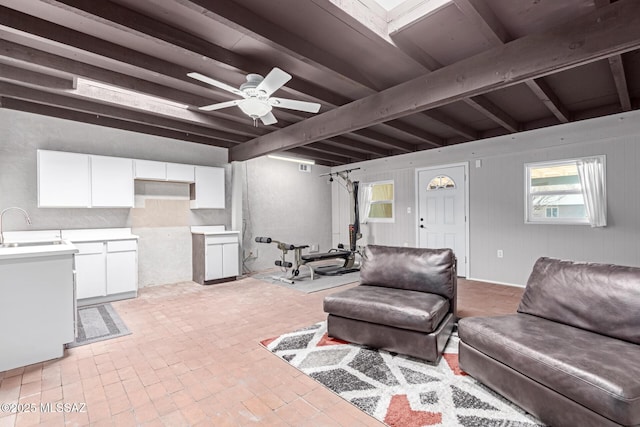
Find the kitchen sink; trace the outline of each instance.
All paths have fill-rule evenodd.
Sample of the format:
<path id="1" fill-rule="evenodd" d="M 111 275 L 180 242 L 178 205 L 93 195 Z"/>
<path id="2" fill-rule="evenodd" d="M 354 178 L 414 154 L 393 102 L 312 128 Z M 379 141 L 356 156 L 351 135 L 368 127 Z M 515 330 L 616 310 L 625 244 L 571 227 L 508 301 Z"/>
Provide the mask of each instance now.
<path id="1" fill-rule="evenodd" d="M 0 244 L 0 248 L 13 248 L 26 247 L 41 246 L 58 245 L 64 242 L 61 240 L 56 240 L 52 241 L 48 241 L 28 242 L 8 242 Z"/>

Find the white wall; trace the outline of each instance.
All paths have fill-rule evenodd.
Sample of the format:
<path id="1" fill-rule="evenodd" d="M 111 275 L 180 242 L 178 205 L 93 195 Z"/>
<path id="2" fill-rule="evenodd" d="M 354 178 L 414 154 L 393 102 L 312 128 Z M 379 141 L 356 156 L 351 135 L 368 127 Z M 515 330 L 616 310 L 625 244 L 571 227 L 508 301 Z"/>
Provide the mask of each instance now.
<path id="1" fill-rule="evenodd" d="M 407 206 L 415 213 L 415 168 L 462 162 L 469 162 L 469 219 L 470 223 L 468 276 L 475 279 L 523 286 L 536 259 L 542 255 L 577 260 L 640 266 L 640 185 L 640 111 L 631 112 L 442 148 L 338 167 L 334 171 L 357 167 L 362 169 L 353 173 L 353 177 L 363 182 L 384 179 L 394 179 L 396 195 L 396 223 L 365 225 L 362 230 L 367 237 L 360 242 L 388 245 L 416 245 L 416 214 L 407 214 Z M 603 229 L 593 229 L 588 226 L 574 225 L 542 225 L 524 224 L 524 163 L 538 161 L 571 158 L 605 153 L 607 164 L 608 226 Z M 345 190 L 333 188 L 333 242 L 347 240 L 348 202 Z M 496 258 L 497 249 L 504 250 L 504 259 Z M 475 159 L 481 159 L 481 168 L 475 167 Z"/>
<path id="2" fill-rule="evenodd" d="M 191 280 L 192 276 L 190 225 L 207 225 L 222 224 L 230 227 L 230 209 L 218 210 L 190 210 L 188 185 L 182 184 L 137 182 L 136 187 L 136 207 L 132 209 L 54 209 L 37 207 L 36 149 L 44 149 L 212 166 L 225 166 L 227 159 L 226 149 L 75 122 L 9 110 L 0 109 L 0 210 L 10 206 L 18 206 L 28 210 L 34 224 L 28 228 L 20 214 L 7 213 L 4 218 L 3 230 L 21 230 L 132 227 L 135 234 L 139 235 L 139 278 L 141 286 Z M 230 191 L 227 191 L 227 207 L 231 206 Z M 227 182 L 230 177 L 230 169 L 227 165 Z"/>
<path id="3" fill-rule="evenodd" d="M 281 253 L 274 244 L 259 244 L 254 241 L 255 237 L 266 237 L 292 244 L 317 244 L 320 252 L 327 252 L 331 247 L 331 187 L 327 182 L 327 178 L 318 176 L 331 170 L 326 166 L 312 165 L 310 173 L 299 171 L 297 163 L 262 157 L 244 162 L 233 171 L 238 175 L 234 179 L 242 180 L 244 248 L 245 270 L 256 271 L 274 268 L 274 260 L 280 259 Z M 287 261 L 293 262 L 294 253 L 288 252 Z"/>

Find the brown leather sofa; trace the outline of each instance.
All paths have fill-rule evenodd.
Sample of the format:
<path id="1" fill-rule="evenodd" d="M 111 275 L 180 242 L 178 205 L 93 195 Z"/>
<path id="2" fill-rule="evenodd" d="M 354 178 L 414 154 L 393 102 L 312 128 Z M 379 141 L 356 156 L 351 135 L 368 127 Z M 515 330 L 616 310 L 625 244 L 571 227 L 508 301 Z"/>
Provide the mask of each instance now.
<path id="1" fill-rule="evenodd" d="M 457 282 L 456 269 L 456 259 L 451 249 L 426 249 L 369 245 L 365 248 L 360 273 L 360 285 L 326 296 L 324 300 L 324 311 L 328 313 L 327 326 L 329 336 L 356 343 L 412 356 L 434 362 L 438 360 L 451 333 L 455 322 Z"/>
<path id="2" fill-rule="evenodd" d="M 590 263 L 579 263 L 541 257 L 535 264 L 516 314 L 503 316 L 466 318 L 460 320 L 458 326 L 460 341 L 459 362 L 462 369 L 488 386 L 511 400 L 546 423 L 556 427 L 567 426 L 573 427 L 640 426 L 640 268 Z"/>

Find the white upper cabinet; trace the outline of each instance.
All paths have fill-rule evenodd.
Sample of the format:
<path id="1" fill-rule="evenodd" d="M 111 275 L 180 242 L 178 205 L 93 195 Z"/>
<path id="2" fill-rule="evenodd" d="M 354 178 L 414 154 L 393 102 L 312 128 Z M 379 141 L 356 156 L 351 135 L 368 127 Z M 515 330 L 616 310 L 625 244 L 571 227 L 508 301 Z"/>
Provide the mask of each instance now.
<path id="1" fill-rule="evenodd" d="M 91 156 L 91 181 L 92 207 L 134 207 L 134 202 L 133 159 L 99 156 Z"/>
<path id="2" fill-rule="evenodd" d="M 74 153 L 38 150 L 37 155 L 38 207 L 87 207 L 91 206 L 90 159 L 89 155 Z"/>
<path id="3" fill-rule="evenodd" d="M 38 207 L 114 208 L 118 207 L 127 208 L 134 207 L 135 192 L 134 179 L 191 183 L 191 209 L 225 209 L 225 169 L 220 167 L 212 167 L 156 161 L 42 150 L 37 150 Z"/>
<path id="4" fill-rule="evenodd" d="M 167 172 L 166 163 L 164 162 L 145 160 L 140 160 L 136 159 L 134 162 L 134 178 L 136 179 L 151 180 L 166 181 L 167 177 Z"/>
<path id="5" fill-rule="evenodd" d="M 171 163 L 166 163 L 166 171 L 167 181 L 178 182 L 184 182 L 193 183 L 195 180 L 194 175 L 194 165 Z"/>
<path id="6" fill-rule="evenodd" d="M 221 209 L 225 208 L 225 177 L 224 168 L 195 166 L 195 185 L 191 185 L 191 209 Z"/>

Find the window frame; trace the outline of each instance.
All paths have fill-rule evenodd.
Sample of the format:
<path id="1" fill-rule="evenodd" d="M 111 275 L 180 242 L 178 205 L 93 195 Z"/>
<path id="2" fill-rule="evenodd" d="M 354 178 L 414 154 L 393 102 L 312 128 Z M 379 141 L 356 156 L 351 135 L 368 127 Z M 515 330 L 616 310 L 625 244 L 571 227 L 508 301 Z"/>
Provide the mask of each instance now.
<path id="1" fill-rule="evenodd" d="M 525 207 L 524 214 L 524 220 L 525 224 L 539 224 L 562 225 L 589 225 L 589 220 L 586 216 L 583 218 L 574 218 L 544 217 L 533 219 L 532 214 L 533 205 L 532 202 L 531 183 L 531 170 L 534 168 L 558 166 L 572 164 L 576 164 L 584 157 L 576 157 L 576 158 L 526 163 L 524 165 L 524 173 L 525 177 L 524 188 Z M 579 194 L 574 191 L 559 191 L 551 193 L 556 195 L 567 194 Z M 588 158 L 596 157 L 600 157 L 606 170 L 606 159 L 605 155 L 595 155 Z M 606 173 L 604 182 L 606 192 Z"/>
<path id="2" fill-rule="evenodd" d="M 391 184 L 393 187 L 393 198 L 390 200 L 384 200 L 375 202 L 372 200 L 370 204 L 369 213 L 368 211 L 366 220 L 371 223 L 395 223 L 395 184 L 394 180 L 382 180 L 380 181 L 375 181 L 366 183 L 363 185 L 371 186 L 372 188 L 376 185 L 384 185 Z M 391 218 L 382 218 L 370 217 L 371 207 L 375 204 L 382 204 L 385 203 L 391 203 Z"/>

